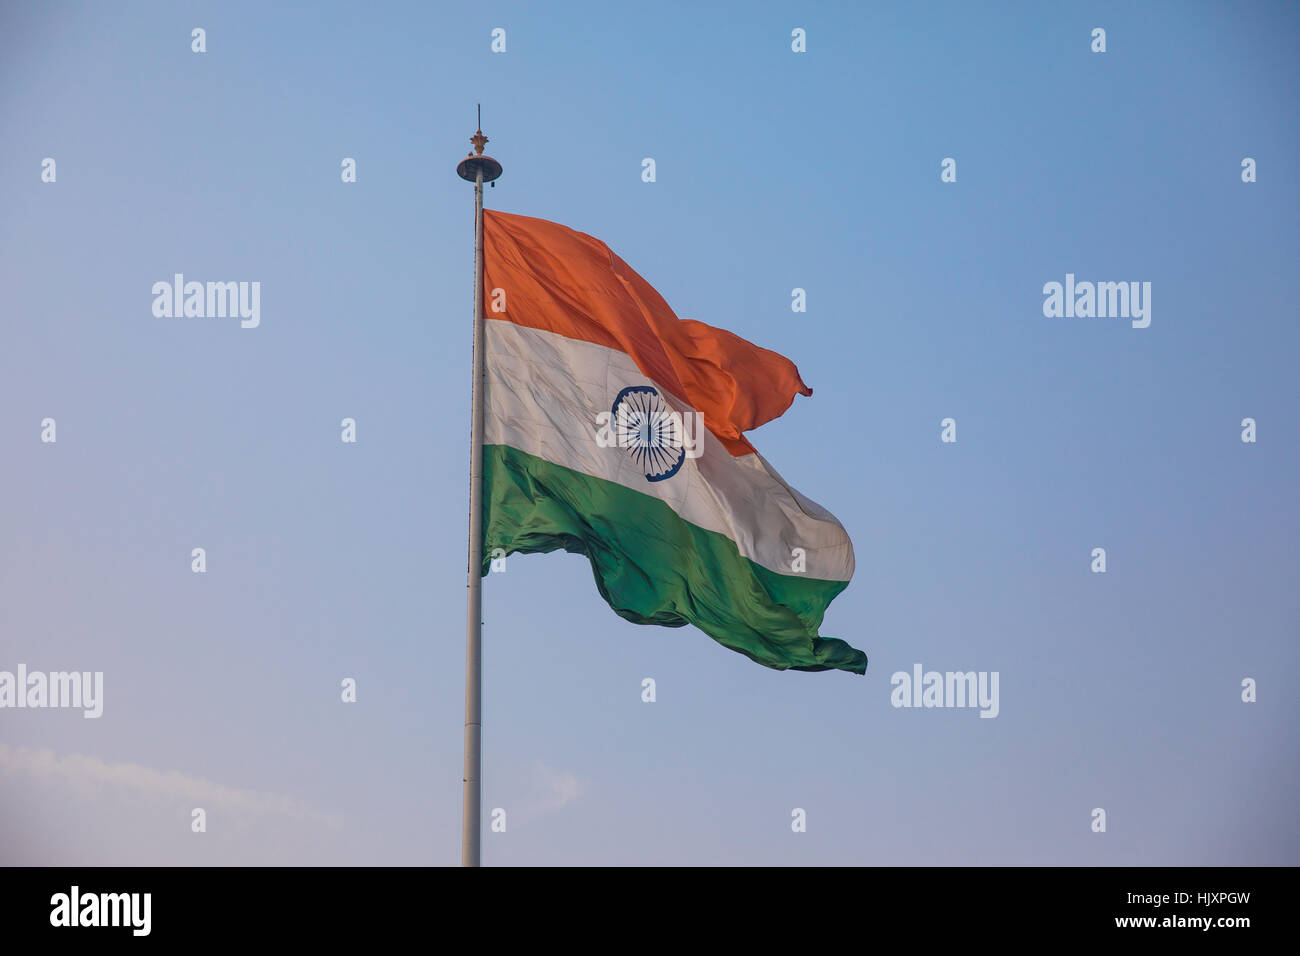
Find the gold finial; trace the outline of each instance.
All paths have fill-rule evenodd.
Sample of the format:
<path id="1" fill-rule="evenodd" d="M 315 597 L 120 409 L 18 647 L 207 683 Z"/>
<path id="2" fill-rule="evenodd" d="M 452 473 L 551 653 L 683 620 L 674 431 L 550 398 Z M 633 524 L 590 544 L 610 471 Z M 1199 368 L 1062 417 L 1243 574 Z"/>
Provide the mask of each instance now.
<path id="1" fill-rule="evenodd" d="M 481 173 L 481 182 L 492 183 L 502 175 L 501 163 L 484 154 L 484 147 L 490 141 L 483 133 L 481 127 L 481 106 L 478 113 L 479 124 L 475 134 L 469 139 L 475 148 L 457 165 L 457 172 L 460 177 L 470 182 L 476 182 Z"/>

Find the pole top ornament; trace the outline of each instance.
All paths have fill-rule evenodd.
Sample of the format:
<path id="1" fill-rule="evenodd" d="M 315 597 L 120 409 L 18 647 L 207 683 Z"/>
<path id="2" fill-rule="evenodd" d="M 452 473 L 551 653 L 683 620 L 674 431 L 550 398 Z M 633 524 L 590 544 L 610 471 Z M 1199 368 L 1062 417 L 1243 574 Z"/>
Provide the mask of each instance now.
<path id="1" fill-rule="evenodd" d="M 478 173 L 482 173 L 482 182 L 491 183 L 501 176 L 503 171 L 500 163 L 483 153 L 484 147 L 490 141 L 481 131 L 481 107 L 479 113 L 479 127 L 469 140 L 475 148 L 457 165 L 457 172 L 460 177 L 470 182 L 477 182 Z"/>

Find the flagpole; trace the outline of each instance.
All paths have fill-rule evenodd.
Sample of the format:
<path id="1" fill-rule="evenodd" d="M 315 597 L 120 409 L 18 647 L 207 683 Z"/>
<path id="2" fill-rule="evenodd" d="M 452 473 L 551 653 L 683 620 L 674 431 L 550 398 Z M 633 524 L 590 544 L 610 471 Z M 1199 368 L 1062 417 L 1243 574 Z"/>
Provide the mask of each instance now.
<path id="1" fill-rule="evenodd" d="M 461 866 L 472 867 L 480 866 L 481 810 L 481 736 L 482 730 L 481 689 L 482 479 L 482 453 L 484 429 L 483 399 L 485 368 L 483 289 L 483 183 L 496 180 L 503 173 L 500 163 L 482 153 L 488 139 L 481 132 L 481 112 L 479 128 L 470 140 L 476 149 L 457 165 L 459 177 L 475 183 L 475 248 L 469 521 L 466 680 Z"/>

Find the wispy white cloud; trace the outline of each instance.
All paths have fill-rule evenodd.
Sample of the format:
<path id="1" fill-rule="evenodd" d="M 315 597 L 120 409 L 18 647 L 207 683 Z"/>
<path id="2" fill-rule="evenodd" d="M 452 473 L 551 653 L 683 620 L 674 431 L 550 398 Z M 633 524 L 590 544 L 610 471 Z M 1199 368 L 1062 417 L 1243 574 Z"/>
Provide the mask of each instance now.
<path id="1" fill-rule="evenodd" d="M 109 763 L 96 757 L 77 754 L 60 756 L 45 748 L 30 749 L 0 744 L 0 774 L 23 774 L 88 796 L 92 788 L 105 785 L 183 803 L 187 806 L 222 809 L 228 812 L 255 815 L 279 815 L 326 825 L 336 828 L 343 824 L 340 815 L 320 811 L 289 796 L 232 787 L 174 771 L 163 771 L 132 763 Z"/>
<path id="2" fill-rule="evenodd" d="M 522 778 L 522 791 L 518 809 L 511 815 L 519 822 L 526 822 L 559 810 L 580 797 L 586 789 L 585 783 L 571 773 L 550 767 L 539 760 L 534 762 Z"/>

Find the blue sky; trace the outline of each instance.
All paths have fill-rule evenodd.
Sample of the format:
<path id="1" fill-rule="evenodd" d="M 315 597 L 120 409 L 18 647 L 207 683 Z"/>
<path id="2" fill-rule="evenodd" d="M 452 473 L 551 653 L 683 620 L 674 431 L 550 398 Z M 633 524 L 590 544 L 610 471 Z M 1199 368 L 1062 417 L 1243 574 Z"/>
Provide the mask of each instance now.
<path id="1" fill-rule="evenodd" d="M 556 220 L 605 240 L 677 310 L 792 357 L 816 393 L 749 437 L 789 482 L 836 514 L 854 539 L 858 572 L 822 628 L 869 653 L 867 676 L 770 672 L 689 629 L 637 628 L 609 611 L 577 555 L 518 556 L 484 583 L 485 809 L 506 808 L 508 832 L 484 835 L 485 864 L 1297 864 L 1297 699 L 1285 682 L 1298 665 L 1295 326 L 1297 9 L 1286 3 L 551 5 L 151 3 L 6 5 L 0 13 L 0 262 L 6 295 L 0 342 L 0 669 L 104 671 L 104 716 L 61 710 L 0 710 L 0 863 L 455 863 L 459 858 L 473 190 L 454 175 L 482 102 L 484 131 L 506 174 L 485 196 L 493 208 Z M 914 666 L 1000 673 L 1000 713 L 892 708 L 890 675 Z M 154 317 L 150 287 L 179 271 L 194 279 L 261 282 L 261 323 Z M 1042 286 L 1065 278 L 1152 283 L 1152 323 L 1044 317 Z M 357 183 L 340 182 L 341 158 L 357 159 Z M 357 420 L 357 444 L 338 440 L 343 417 Z M 1107 548 L 1107 573 L 1090 572 L 1092 548 Z M 190 832 L 194 806 L 208 809 L 207 833 Z M 193 547 L 207 549 L 207 573 L 190 572 Z M 340 702 L 342 678 L 357 680 L 357 703 Z M 957 420 L 957 443 L 939 441 L 943 418 Z M 1242 418 L 1257 420 L 1258 442 L 1240 441 Z M 957 182 L 940 182 L 942 158 L 957 160 Z M 207 53 L 191 53 L 192 28 L 206 29 Z M 1106 29 L 1107 52 L 1090 52 L 1092 28 Z M 1241 182 L 1242 158 L 1257 161 L 1258 182 Z M 790 51 L 793 28 L 807 30 L 807 53 Z M 807 313 L 791 313 L 794 287 L 807 290 Z M 57 443 L 40 442 L 45 417 L 57 420 Z M 656 679 L 657 702 L 641 702 L 642 678 Z M 791 832 L 794 807 L 807 810 L 807 833 Z M 1245 677 L 1258 680 L 1258 701 L 1240 700 Z M 56 159 L 57 182 L 41 182 L 43 158 Z"/>

